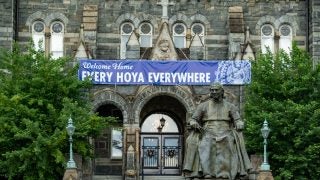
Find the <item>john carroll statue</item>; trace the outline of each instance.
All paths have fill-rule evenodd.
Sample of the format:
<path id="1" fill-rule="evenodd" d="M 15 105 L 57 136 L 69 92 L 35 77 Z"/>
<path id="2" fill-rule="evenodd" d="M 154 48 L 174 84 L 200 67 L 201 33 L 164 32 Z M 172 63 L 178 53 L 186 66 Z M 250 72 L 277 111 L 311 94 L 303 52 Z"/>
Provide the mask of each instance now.
<path id="1" fill-rule="evenodd" d="M 193 131 L 187 139 L 187 147 L 184 167 L 184 171 L 189 173 L 191 177 L 203 177 L 209 179 L 213 178 L 234 179 L 239 176 L 246 176 L 248 172 L 252 167 L 245 148 L 244 141 L 241 131 L 244 127 L 244 123 L 241 119 L 236 106 L 228 102 L 224 98 L 224 90 L 221 84 L 215 83 L 210 88 L 210 98 L 206 101 L 200 104 L 197 108 L 189 121 L 189 125 L 192 127 Z"/>

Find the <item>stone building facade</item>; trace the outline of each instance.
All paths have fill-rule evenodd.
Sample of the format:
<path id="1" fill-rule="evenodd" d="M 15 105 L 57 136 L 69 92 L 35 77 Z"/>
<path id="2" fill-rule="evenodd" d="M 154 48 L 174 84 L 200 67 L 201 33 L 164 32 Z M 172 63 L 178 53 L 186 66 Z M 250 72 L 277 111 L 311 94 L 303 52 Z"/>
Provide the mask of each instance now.
<path id="1" fill-rule="evenodd" d="M 73 56 L 76 60 L 81 58 L 111 60 L 133 59 L 215 60 L 249 59 L 254 60 L 257 53 L 266 51 L 267 46 L 273 53 L 282 48 L 288 51 L 292 41 L 296 41 L 299 47 L 307 50 L 313 58 L 315 64 L 320 61 L 320 0 L 314 0 L 10 0 L 0 0 L 0 47 L 10 49 L 14 41 L 23 46 L 28 44 L 32 40 L 43 43 L 35 46 L 56 57 L 65 56 Z M 199 102 L 206 97 L 208 90 L 207 86 L 160 86 L 146 85 L 142 86 L 128 85 L 96 85 L 94 89 L 94 111 L 103 116 L 111 115 L 119 117 L 119 122 L 117 127 L 106 129 L 100 137 L 93 140 L 96 157 L 92 160 L 83 160 L 79 167 L 83 177 L 88 178 L 103 174 L 105 179 L 123 178 L 130 179 L 136 179 L 145 174 L 159 176 L 168 173 L 172 175 L 182 175 L 181 166 L 183 162 L 184 140 L 187 133 L 187 126 L 186 122 Z M 162 164 L 164 155 L 155 161 L 156 166 L 148 169 L 144 161 L 145 144 L 144 140 L 156 140 L 158 147 L 166 147 L 166 142 L 176 143 L 179 157 L 171 171 L 166 170 L 166 165 Z M 227 98 L 235 103 L 241 112 L 243 105 L 243 86 L 227 86 Z M 155 49 L 160 47 L 156 44 L 162 39 L 166 39 L 169 44 L 174 45 L 175 54 L 171 54 L 167 57 L 157 55 Z M 164 125 L 169 125 L 176 128 L 158 133 L 161 118 L 167 119 Z M 149 129 L 148 123 L 152 125 L 153 130 Z M 156 152 L 167 152 L 163 150 Z"/>

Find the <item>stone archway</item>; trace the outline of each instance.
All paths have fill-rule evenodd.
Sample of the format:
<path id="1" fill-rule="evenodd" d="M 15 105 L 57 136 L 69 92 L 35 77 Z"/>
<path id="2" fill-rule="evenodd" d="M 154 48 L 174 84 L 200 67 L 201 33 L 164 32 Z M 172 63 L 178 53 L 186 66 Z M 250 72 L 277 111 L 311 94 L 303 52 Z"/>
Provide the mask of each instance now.
<path id="1" fill-rule="evenodd" d="M 123 118 L 123 123 L 127 123 L 128 121 L 128 105 L 125 99 L 117 93 L 114 91 L 109 89 L 105 89 L 94 93 L 93 107 L 93 111 L 96 111 L 101 105 L 106 104 L 112 104 L 119 108 L 122 112 Z"/>
<path id="2" fill-rule="evenodd" d="M 184 143 L 184 134 L 186 118 L 186 110 L 182 104 L 175 98 L 171 96 L 159 94 L 148 101 L 142 109 L 140 115 L 141 122 L 140 127 L 141 127 L 140 138 L 140 153 L 141 151 L 140 160 L 141 176 L 148 175 L 180 175 L 183 161 Z"/>
<path id="3" fill-rule="evenodd" d="M 186 110 L 186 114 L 193 112 L 196 106 L 195 102 L 192 95 L 192 92 L 188 86 L 145 86 L 141 88 L 140 88 L 136 96 L 135 100 L 133 104 L 134 114 L 135 123 L 138 124 L 140 123 L 140 115 L 143 108 L 151 99 L 157 96 L 164 95 L 172 97 L 176 99 L 183 105 Z"/>
<path id="4" fill-rule="evenodd" d="M 140 147 L 140 156 L 137 160 L 141 175 L 147 174 L 156 175 L 176 175 L 181 174 L 181 170 L 184 151 L 184 135 L 186 132 L 186 122 L 192 112 L 195 108 L 195 102 L 190 87 L 186 86 L 141 86 L 131 107 L 135 110 L 134 115 L 135 124 L 143 125 L 144 120 L 157 113 L 169 116 L 178 127 L 178 131 L 169 133 L 157 131 L 149 132 L 140 132 L 140 137 L 139 141 Z M 159 158 L 157 161 L 157 167 L 147 167 L 152 164 L 148 164 L 143 160 L 148 159 L 146 153 L 152 150 L 152 148 L 156 151 L 155 155 Z M 170 164 L 167 158 L 169 152 L 175 155 L 176 160 L 174 165 Z M 149 140 L 157 140 L 159 148 L 151 147 L 155 144 L 145 144 Z M 168 148 L 168 142 L 175 143 L 175 144 Z M 148 150 L 143 148 L 151 148 Z M 168 159 L 173 159 L 173 156 Z M 172 166 L 174 167 L 167 167 Z"/>
<path id="5" fill-rule="evenodd" d="M 118 122 L 107 128 L 102 130 L 101 135 L 93 140 L 94 144 L 94 150 L 95 156 L 93 165 L 94 174 L 99 175 L 109 175 L 122 176 L 124 172 L 123 173 L 125 157 L 123 153 L 123 150 L 125 147 L 122 140 L 123 136 L 123 124 L 128 121 L 128 104 L 124 98 L 114 90 L 106 88 L 101 90 L 94 93 L 93 107 L 93 111 L 97 113 L 101 116 L 112 116 L 118 118 Z"/>

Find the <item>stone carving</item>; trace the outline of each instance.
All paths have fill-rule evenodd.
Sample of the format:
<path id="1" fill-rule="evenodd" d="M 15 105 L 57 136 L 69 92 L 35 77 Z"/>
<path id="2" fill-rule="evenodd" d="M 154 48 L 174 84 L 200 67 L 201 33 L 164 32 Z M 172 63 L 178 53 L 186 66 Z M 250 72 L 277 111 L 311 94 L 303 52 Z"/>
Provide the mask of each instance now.
<path id="1" fill-rule="evenodd" d="M 163 23 L 161 27 L 160 34 L 151 53 L 150 58 L 152 60 L 176 60 L 178 59 L 178 55 L 175 49 L 174 44 L 172 41 L 171 36 L 169 32 L 168 25 L 167 23 Z"/>
<path id="2" fill-rule="evenodd" d="M 240 176 L 246 176 L 248 172 L 252 167 L 251 163 L 248 156 L 245 148 L 244 141 L 241 131 L 244 127 L 244 123 L 241 119 L 236 107 L 231 103 L 224 99 L 224 90 L 222 85 L 216 83 L 210 87 L 210 98 L 199 105 L 191 118 L 188 122 L 192 130 L 186 141 L 186 152 L 183 171 L 191 178 L 198 177 L 203 177 L 207 179 L 215 178 L 224 179 L 235 179 Z"/>
<path id="3" fill-rule="evenodd" d="M 153 54 L 153 60 L 173 60 L 177 59 L 176 54 L 176 52 L 173 52 L 171 51 L 172 47 L 170 45 L 169 40 L 163 39 L 161 39 L 158 44 Z"/>

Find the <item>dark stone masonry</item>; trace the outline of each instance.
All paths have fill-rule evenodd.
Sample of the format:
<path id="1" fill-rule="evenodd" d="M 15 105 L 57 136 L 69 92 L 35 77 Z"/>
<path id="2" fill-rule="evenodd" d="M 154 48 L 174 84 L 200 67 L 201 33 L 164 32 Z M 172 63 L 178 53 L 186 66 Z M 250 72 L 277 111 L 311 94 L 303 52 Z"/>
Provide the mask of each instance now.
<path id="1" fill-rule="evenodd" d="M 76 61 L 81 58 L 110 60 L 133 59 L 145 59 L 204 60 L 240 60 L 247 59 L 254 60 L 257 54 L 264 50 L 265 45 L 271 46 L 274 53 L 283 47 L 290 47 L 292 41 L 296 41 L 299 47 L 308 51 L 311 55 L 315 64 L 320 62 L 320 0 L 314 0 L 10 0 L 0 0 L 0 49 L 10 49 L 14 42 L 26 47 L 31 40 L 42 39 L 45 52 L 54 54 L 59 57 L 64 56 L 74 57 Z M 208 93 L 208 86 L 197 86 L 117 85 L 95 85 L 93 92 L 93 110 L 103 116 L 114 116 L 119 117 L 118 127 L 105 129 L 100 138 L 92 139 L 95 150 L 95 158 L 88 160 L 76 159 L 78 171 L 83 179 L 94 179 L 98 175 L 104 175 L 104 179 L 139 179 L 141 175 L 150 175 L 155 176 L 164 175 L 181 176 L 185 147 L 185 141 L 188 134 L 187 123 L 198 104 L 205 100 Z M 234 85 L 225 86 L 225 95 L 227 100 L 234 103 L 242 116 L 244 99 L 244 86 Z M 152 126 L 156 127 L 160 118 L 165 117 L 167 123 L 172 123 L 177 129 L 171 132 L 156 130 L 149 132 L 147 127 L 148 117 L 155 117 Z M 177 151 L 170 151 L 177 159 L 169 169 L 165 159 L 167 143 L 176 141 Z M 146 149 L 149 141 L 156 140 L 160 149 L 157 156 L 150 149 Z M 149 165 L 145 160 L 151 156 L 160 157 Z M 168 43 L 169 49 L 160 49 L 161 39 Z M 253 169 L 248 179 L 256 179 L 257 169 Z M 253 162 L 260 162 L 258 157 L 254 157 Z M 130 159 L 127 153 L 130 146 Z M 253 168 L 257 168 L 257 164 L 253 164 Z M 60 45 L 55 48 L 55 43 Z"/>

